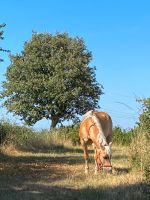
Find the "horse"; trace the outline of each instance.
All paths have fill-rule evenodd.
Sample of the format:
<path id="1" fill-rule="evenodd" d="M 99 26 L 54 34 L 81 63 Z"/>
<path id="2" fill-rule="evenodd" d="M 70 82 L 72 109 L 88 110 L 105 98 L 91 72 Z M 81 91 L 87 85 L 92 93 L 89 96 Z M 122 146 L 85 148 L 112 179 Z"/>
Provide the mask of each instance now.
<path id="1" fill-rule="evenodd" d="M 79 133 L 80 141 L 84 152 L 85 166 L 85 172 L 87 175 L 89 170 L 88 161 L 89 156 L 88 153 L 88 147 L 87 149 L 88 144 L 92 144 L 94 148 L 95 152 L 94 154 L 95 166 L 95 174 L 97 174 L 98 170 L 106 172 L 112 173 L 112 168 L 111 161 L 112 153 L 111 149 L 112 139 L 112 120 L 110 116 L 105 112 L 100 112 L 91 110 L 87 112 L 84 116 L 82 121 L 81 121 Z"/>

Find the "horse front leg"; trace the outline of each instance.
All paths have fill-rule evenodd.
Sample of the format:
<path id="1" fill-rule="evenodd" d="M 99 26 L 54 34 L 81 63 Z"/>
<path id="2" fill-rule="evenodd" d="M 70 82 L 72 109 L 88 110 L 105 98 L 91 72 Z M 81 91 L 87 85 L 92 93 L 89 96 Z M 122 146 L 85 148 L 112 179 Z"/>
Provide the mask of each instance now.
<path id="1" fill-rule="evenodd" d="M 95 175 L 99 174 L 98 173 L 98 171 L 99 167 L 98 169 L 97 156 L 97 152 L 96 148 L 94 144 L 92 144 L 94 149 L 94 154 L 95 168 Z"/>
<path id="2" fill-rule="evenodd" d="M 98 173 L 98 165 L 96 159 L 95 160 L 95 175 L 99 174 Z"/>
<path id="3" fill-rule="evenodd" d="M 88 153 L 87 145 L 85 141 L 83 139 L 81 142 L 84 153 L 85 167 L 85 174 L 88 174 L 89 170 L 88 161 L 89 156 Z"/>

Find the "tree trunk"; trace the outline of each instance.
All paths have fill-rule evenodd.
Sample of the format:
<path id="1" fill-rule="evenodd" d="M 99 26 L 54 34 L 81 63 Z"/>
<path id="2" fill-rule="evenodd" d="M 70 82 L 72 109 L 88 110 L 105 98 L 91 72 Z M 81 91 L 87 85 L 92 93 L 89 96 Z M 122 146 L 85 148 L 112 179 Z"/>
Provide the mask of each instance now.
<path id="1" fill-rule="evenodd" d="M 51 121 L 50 130 L 51 130 L 56 127 L 57 124 L 59 120 L 58 118 L 52 118 Z"/>

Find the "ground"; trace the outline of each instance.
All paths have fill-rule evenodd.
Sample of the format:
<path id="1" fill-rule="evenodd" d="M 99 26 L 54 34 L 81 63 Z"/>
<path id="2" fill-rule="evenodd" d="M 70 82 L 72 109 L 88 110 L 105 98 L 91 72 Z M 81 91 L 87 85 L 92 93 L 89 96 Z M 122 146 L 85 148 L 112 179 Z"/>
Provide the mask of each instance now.
<path id="1" fill-rule="evenodd" d="M 38 150 L 34 149 L 29 151 L 20 151 L 10 147 L 5 147 L 1 148 L 0 161 L 0 199 L 3 200 L 58 200 L 101 200 L 105 199 L 110 200 L 130 200 L 150 200 L 150 185 L 143 182 L 143 176 L 141 172 L 131 168 L 130 155 L 127 147 L 115 146 L 113 148 L 113 157 L 112 161 L 113 169 L 113 173 L 111 174 L 99 173 L 98 175 L 94 175 L 94 163 L 92 155 L 92 150 L 90 150 L 90 168 L 89 175 L 84 175 L 84 166 L 83 153 L 81 147 L 65 147 L 48 150 Z"/>

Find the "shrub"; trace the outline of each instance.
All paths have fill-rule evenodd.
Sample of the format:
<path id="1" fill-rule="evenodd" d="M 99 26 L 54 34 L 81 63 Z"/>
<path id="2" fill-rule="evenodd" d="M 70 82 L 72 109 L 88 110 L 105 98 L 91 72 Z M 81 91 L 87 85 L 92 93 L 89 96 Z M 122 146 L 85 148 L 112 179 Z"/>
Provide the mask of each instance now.
<path id="1" fill-rule="evenodd" d="M 33 138 L 34 133 L 35 132 L 31 129 L 24 126 L 20 126 L 15 124 L 11 124 L 11 123 L 7 121 L 3 121 L 1 122 L 0 123 L 0 144 L 4 143 L 6 144 L 10 144 L 10 143 L 14 145 L 14 146 L 18 146 L 19 147 L 25 145 L 23 146 L 28 145 L 28 144 L 31 140 L 32 136 Z"/>
<path id="2" fill-rule="evenodd" d="M 1 144 L 5 141 L 6 137 L 8 134 L 8 133 L 7 129 L 3 128 L 5 127 L 3 123 L 1 121 L 0 126 L 0 144 Z"/>
<path id="3" fill-rule="evenodd" d="M 143 172 L 145 179 L 148 182 L 150 182 L 150 149 L 150 136 L 147 132 L 143 132 L 141 129 L 141 128 L 136 130 L 136 137 L 133 138 L 130 148 L 131 152 L 131 158 L 132 166 L 139 169 Z"/>
<path id="4" fill-rule="evenodd" d="M 79 133 L 79 124 L 77 124 L 75 125 L 71 127 L 70 126 L 69 133 L 69 138 L 70 138 L 73 145 L 77 145 L 80 144 Z"/>
<path id="5" fill-rule="evenodd" d="M 79 144 L 79 124 L 65 127 L 57 128 L 54 129 L 50 132 L 45 130 L 41 131 L 34 131 L 30 128 L 24 126 L 20 126 L 15 124 L 11 124 L 11 123 L 7 121 L 2 121 L 4 122 L 0 122 L 0 144 L 8 144 L 6 145 L 12 144 L 14 147 L 24 149 L 34 149 L 38 150 L 45 149 L 50 149 L 57 146 L 58 147 L 65 145 L 63 144 L 67 144 L 72 143 L 70 144 L 75 145 Z"/>
<path id="6" fill-rule="evenodd" d="M 55 128 L 53 132 L 57 132 L 55 131 L 57 130 L 58 133 L 60 138 L 62 138 L 64 140 L 70 140 L 73 146 L 74 145 L 78 145 L 80 143 L 79 136 L 79 124 L 75 124 L 75 125 L 64 127 L 57 129 L 56 130 Z"/>
<path id="7" fill-rule="evenodd" d="M 134 136 L 134 131 L 132 130 L 128 130 L 130 131 L 123 130 L 119 127 L 114 127 L 113 130 L 113 143 L 118 144 L 125 145 L 129 145 L 131 143 L 132 139 Z"/>

